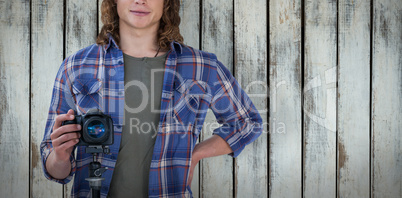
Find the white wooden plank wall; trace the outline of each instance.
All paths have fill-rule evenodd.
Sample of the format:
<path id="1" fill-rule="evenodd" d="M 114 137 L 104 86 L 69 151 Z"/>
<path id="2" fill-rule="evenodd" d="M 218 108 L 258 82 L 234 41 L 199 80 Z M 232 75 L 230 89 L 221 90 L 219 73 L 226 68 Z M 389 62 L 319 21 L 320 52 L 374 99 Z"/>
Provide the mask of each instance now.
<path id="1" fill-rule="evenodd" d="M 214 52 L 222 63 L 233 73 L 233 2 L 226 0 L 203 0 L 202 11 L 202 33 L 201 44 L 202 50 Z M 201 197 L 214 197 L 216 198 L 233 197 L 233 158 L 228 155 L 206 159 L 201 161 Z M 211 137 L 214 129 L 215 129 L 219 126 L 216 121 L 216 119 L 211 110 L 209 110 L 204 123 L 203 132 L 201 136 L 201 141 L 205 140 Z"/>
<path id="2" fill-rule="evenodd" d="M 196 168 L 192 184 L 193 197 L 402 197 L 402 43 L 402 4 L 401 0 L 382 1 L 378 0 L 288 0 L 252 1 L 230 0 L 183 0 L 180 12 L 182 18 L 181 29 L 186 44 L 216 54 L 221 62 L 231 71 L 259 110 L 264 121 L 264 134 L 254 143 L 248 146 L 238 158 L 223 156 L 202 160 Z M 43 136 L 54 78 L 63 59 L 76 51 L 93 43 L 101 26 L 100 17 L 101 0 L 83 1 L 78 0 L 48 1 L 33 0 L 29 1 L 18 0 L 14 1 L 0 1 L 0 27 L 2 34 L 0 44 L 0 197 L 70 197 L 72 182 L 64 187 L 44 178 L 40 160 L 39 145 Z M 209 111 L 200 140 L 208 139 L 216 126 L 213 114 Z"/>
<path id="3" fill-rule="evenodd" d="M 43 172 L 40 151 L 40 144 L 43 138 L 47 117 L 46 113 L 49 109 L 55 77 L 56 74 L 63 60 L 63 43 L 63 39 L 64 17 L 64 7 L 62 1 L 48 1 L 34 0 L 32 3 L 31 29 L 32 27 L 31 54 L 31 113 L 31 153 L 32 175 L 31 179 L 32 183 L 32 197 L 61 197 L 62 189 L 62 185 L 48 180 L 43 176 Z"/>
<path id="4" fill-rule="evenodd" d="M 301 41 L 302 37 L 301 32 L 301 0 L 271 0 L 269 6 L 269 39 L 270 43 L 269 48 L 269 87 L 270 109 L 269 107 L 270 138 L 269 145 L 270 149 L 269 158 L 270 158 L 269 167 L 270 197 L 300 197 L 302 190 L 302 136 L 301 123 L 302 119 L 301 106 L 302 84 Z"/>
<path id="5" fill-rule="evenodd" d="M 242 0 L 234 0 L 234 7 L 235 12 L 234 21 L 234 61 L 235 65 L 234 72 L 235 77 L 246 93 L 251 94 L 267 95 L 268 92 L 267 87 L 268 75 L 267 67 L 268 63 L 267 40 L 267 2 L 264 0 L 246 1 Z M 268 162 L 267 153 L 268 149 L 267 136 L 267 125 L 265 123 L 264 127 L 264 133 L 254 142 L 246 147 L 240 155 L 235 160 L 234 186 L 235 190 L 234 196 L 239 198 L 252 197 L 267 197 L 268 193 L 267 189 L 268 185 Z M 266 113 L 261 113 L 262 121 L 267 124 L 267 112 L 268 106 L 267 97 L 256 97 L 250 96 L 257 110 Z"/>
<path id="6" fill-rule="evenodd" d="M 200 0 L 193 0 L 191 1 L 182 1 L 180 9 L 181 24 L 180 25 L 181 33 L 184 39 L 184 43 L 188 45 L 196 48 L 200 48 L 200 36 L 201 32 L 200 19 Z M 191 185 L 191 189 L 193 194 L 195 198 L 198 198 L 200 193 L 200 167 L 201 166 L 197 165 L 194 171 Z"/>
<path id="7" fill-rule="evenodd" d="M 337 177 L 338 193 L 339 197 L 370 197 L 370 91 L 370 38 L 370 0 L 339 0 L 338 53 L 339 66 L 338 73 L 338 118 L 337 122 L 338 134 L 338 163 L 337 168 L 338 172 Z"/>
<path id="8" fill-rule="evenodd" d="M 0 197 L 29 197 L 29 192 L 30 164 L 29 155 L 30 149 L 29 124 L 30 105 L 29 94 L 30 84 L 29 80 L 30 72 L 30 30 L 29 26 L 30 22 L 30 18 L 29 14 L 30 8 L 29 2 L 25 1 L 0 1 L 0 27 L 1 31 L 0 44 L 0 182 Z"/>
<path id="9" fill-rule="evenodd" d="M 68 0 L 66 0 L 66 16 L 65 39 L 65 52 L 66 50 L 65 58 L 77 51 L 94 43 L 95 43 L 98 32 L 98 20 L 97 15 L 98 9 L 97 1 Z M 64 185 L 64 197 L 70 197 L 73 182 Z"/>
<path id="10" fill-rule="evenodd" d="M 304 150 L 303 197 L 336 197 L 336 70 L 336 38 L 337 32 L 336 19 L 337 5 L 335 0 L 326 0 L 324 1 L 308 1 L 304 2 L 305 10 L 305 32 L 304 39 L 305 45 L 304 58 L 304 88 L 303 92 L 304 96 L 304 129 Z"/>
<path id="11" fill-rule="evenodd" d="M 373 63 L 372 68 L 373 72 L 372 81 L 372 144 L 372 168 L 371 172 L 372 176 L 372 197 L 402 197 L 402 30 L 402 4 L 400 0 L 394 0 L 386 1 L 374 0 L 373 7 L 373 39 L 372 48 L 373 52 L 372 57 Z"/>

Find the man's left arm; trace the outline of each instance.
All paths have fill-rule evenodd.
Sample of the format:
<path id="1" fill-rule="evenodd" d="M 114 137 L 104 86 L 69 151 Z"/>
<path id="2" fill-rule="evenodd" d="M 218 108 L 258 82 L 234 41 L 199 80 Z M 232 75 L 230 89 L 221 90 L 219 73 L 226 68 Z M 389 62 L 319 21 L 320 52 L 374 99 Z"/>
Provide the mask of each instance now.
<path id="1" fill-rule="evenodd" d="M 213 136 L 208 139 L 201 142 L 194 147 L 190 170 L 189 180 L 189 184 L 191 184 L 194 169 L 196 165 L 201 159 L 228 154 L 229 154 L 236 158 L 248 143 L 249 144 L 258 138 L 262 132 L 262 120 L 257 109 L 256 109 L 251 100 L 241 87 L 237 81 L 222 63 L 218 61 L 217 66 L 216 82 L 213 86 L 213 97 L 210 107 L 217 119 L 218 123 L 223 125 L 213 131 Z"/>

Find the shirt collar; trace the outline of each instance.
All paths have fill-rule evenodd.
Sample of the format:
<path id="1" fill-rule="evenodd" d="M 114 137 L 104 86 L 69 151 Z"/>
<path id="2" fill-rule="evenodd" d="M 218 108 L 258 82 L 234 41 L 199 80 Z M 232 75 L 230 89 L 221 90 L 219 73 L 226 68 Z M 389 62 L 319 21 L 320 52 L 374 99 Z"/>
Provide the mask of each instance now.
<path id="1" fill-rule="evenodd" d="M 109 40 L 108 45 L 107 43 L 104 47 L 105 52 L 106 51 L 112 46 L 117 48 L 118 50 L 119 48 L 119 47 L 116 43 L 116 42 L 113 37 L 109 32 L 108 34 Z"/>
<path id="2" fill-rule="evenodd" d="M 173 41 L 172 43 L 171 41 L 170 47 L 173 52 L 177 52 L 181 54 L 182 54 L 182 45 L 179 43 L 175 41 Z"/>
<path id="3" fill-rule="evenodd" d="M 119 49 L 119 47 L 113 37 L 109 32 L 108 34 L 109 40 L 108 45 L 107 43 L 104 47 L 105 52 L 106 51 L 111 47 L 117 47 L 115 48 Z M 181 54 L 182 52 L 182 48 L 183 48 L 182 44 L 179 43 L 175 41 L 174 41 L 170 43 L 170 48 L 173 52 L 177 52 Z"/>

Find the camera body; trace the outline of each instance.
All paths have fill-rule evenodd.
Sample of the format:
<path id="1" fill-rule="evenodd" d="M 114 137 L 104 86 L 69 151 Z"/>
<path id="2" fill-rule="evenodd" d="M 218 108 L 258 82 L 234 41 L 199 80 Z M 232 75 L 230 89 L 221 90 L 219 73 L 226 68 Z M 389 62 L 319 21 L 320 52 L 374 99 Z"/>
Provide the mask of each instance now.
<path id="1" fill-rule="evenodd" d="M 65 121 L 61 125 L 74 124 L 81 124 L 81 130 L 76 132 L 78 132 L 82 135 L 81 136 L 77 145 L 80 146 L 94 146 L 92 145 L 101 146 L 112 145 L 114 140 L 114 136 L 113 123 L 111 117 L 103 113 L 97 109 L 90 109 L 86 114 L 82 115 L 75 115 L 75 118 L 73 120 Z"/>

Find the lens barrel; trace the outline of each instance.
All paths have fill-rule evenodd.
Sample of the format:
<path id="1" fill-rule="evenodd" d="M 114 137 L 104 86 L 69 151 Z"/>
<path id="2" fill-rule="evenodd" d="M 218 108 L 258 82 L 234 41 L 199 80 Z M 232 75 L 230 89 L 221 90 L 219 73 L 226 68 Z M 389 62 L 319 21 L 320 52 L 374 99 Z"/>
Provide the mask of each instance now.
<path id="1" fill-rule="evenodd" d="M 90 144 L 101 144 L 106 141 L 109 137 L 110 133 L 110 129 L 106 127 L 107 125 L 107 119 L 106 121 L 103 117 L 97 116 L 91 116 L 89 119 L 84 122 L 83 129 L 83 135 L 86 142 Z"/>

